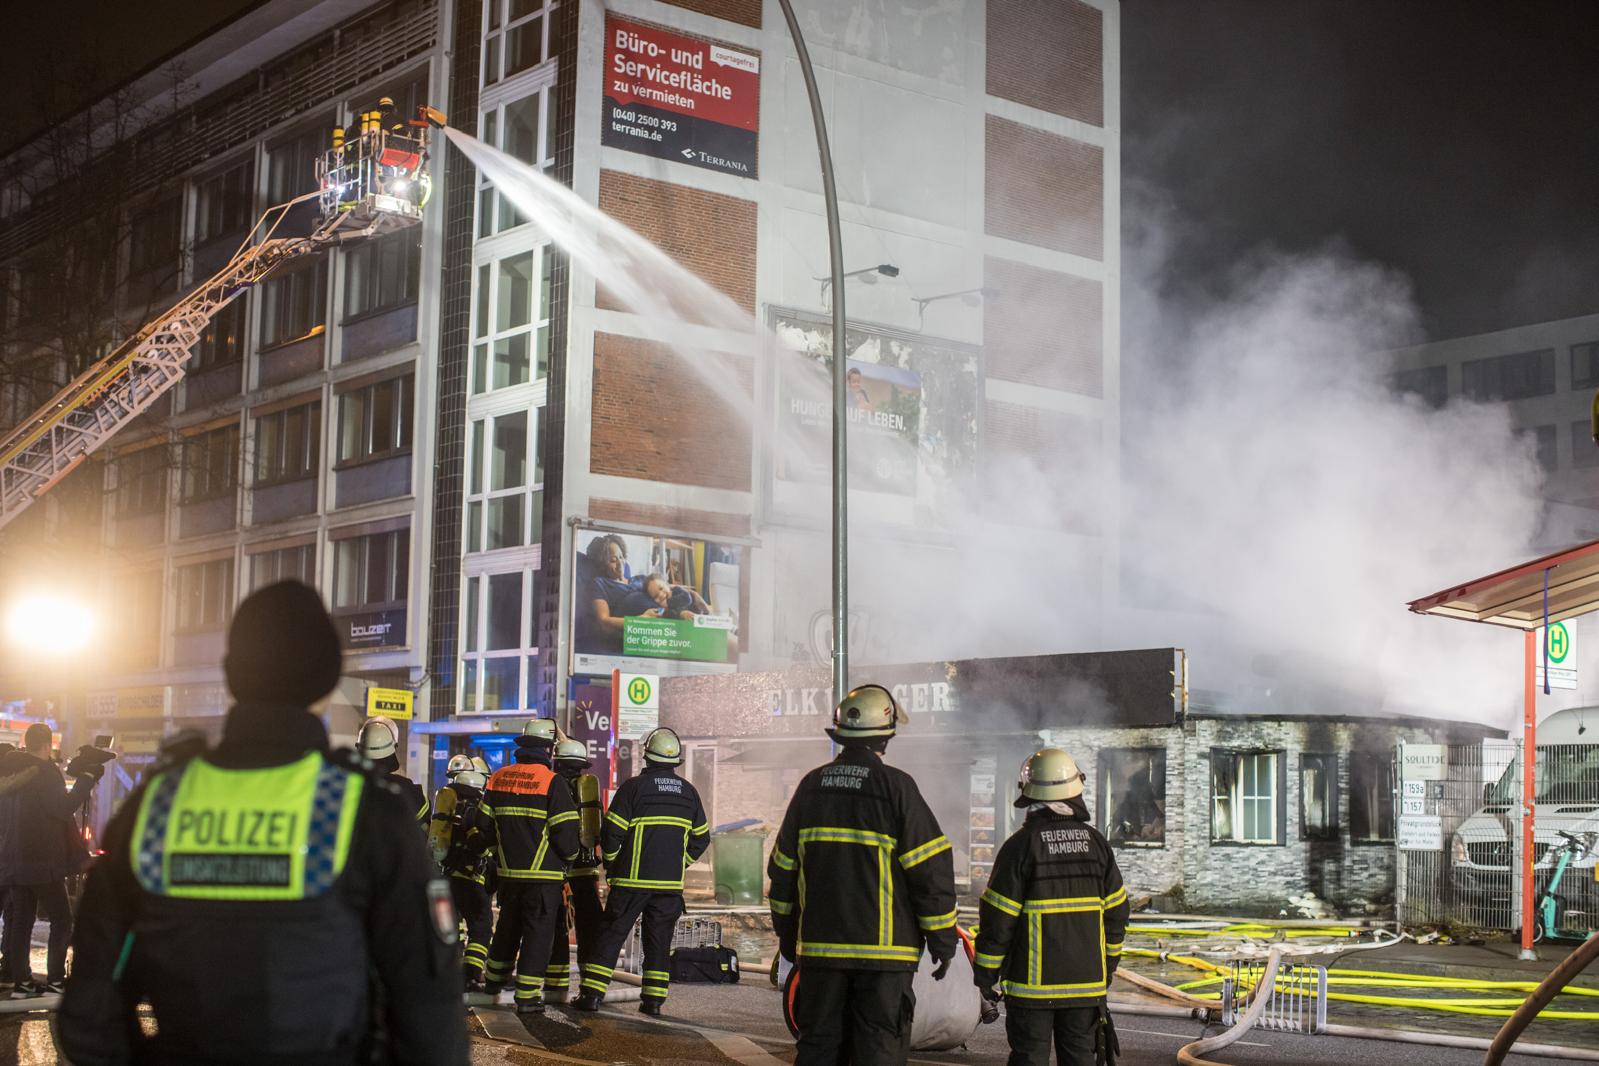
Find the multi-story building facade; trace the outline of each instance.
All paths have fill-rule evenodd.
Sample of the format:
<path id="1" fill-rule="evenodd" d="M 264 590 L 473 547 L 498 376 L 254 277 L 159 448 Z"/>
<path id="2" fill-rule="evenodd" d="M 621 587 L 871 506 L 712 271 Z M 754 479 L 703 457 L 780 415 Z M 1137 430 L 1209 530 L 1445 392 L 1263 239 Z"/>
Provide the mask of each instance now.
<path id="1" fill-rule="evenodd" d="M 667 674 L 792 668 L 828 655 L 827 423 L 804 391 L 830 364 L 828 250 L 814 131 L 790 35 L 776 0 L 623 0 L 617 3 L 458 0 L 383 6 L 274 0 L 185 50 L 189 97 L 175 122 L 197 145 L 170 157 L 133 212 L 130 283 L 169 259 L 179 265 L 168 295 L 211 270 L 262 208 L 303 192 L 328 131 L 387 94 L 404 110 L 425 99 L 447 111 L 453 125 L 567 185 L 583 200 L 649 238 L 749 319 L 745 329 L 704 328 L 690 337 L 629 305 L 624 286 L 552 245 L 545 230 L 454 146 L 433 151 L 434 191 L 420 228 L 316 261 L 241 298 L 203 341 L 169 407 L 127 432 L 84 473 L 103 488 L 91 546 L 113 652 L 72 678 L 85 718 L 146 739 L 194 720 L 213 728 L 227 702 L 217 663 L 231 606 L 254 586 L 287 575 L 315 582 L 346 632 L 348 672 L 328 714 L 336 734 L 352 734 L 370 686 L 411 688 L 417 701 L 407 736 L 410 768 L 471 743 L 486 749 L 534 712 L 575 720 L 580 687 L 608 683 L 612 668 Z M 857 661 L 927 659 L 886 589 L 912 575 L 947 574 L 962 565 L 959 508 L 991 507 L 1050 543 L 1050 568 L 1070 575 L 1087 618 L 1115 585 L 1119 406 L 1119 8 L 1115 0 L 1005 0 L 951 5 L 830 0 L 798 5 L 827 111 L 844 224 L 853 446 Z M 628 593 L 687 597 L 666 619 L 623 607 L 610 633 L 593 616 L 612 536 Z M 51 231 L 38 206 L 15 198 L 0 225 L 0 262 L 20 280 L 31 247 Z M 1032 513 L 1011 493 L 1029 474 L 1071 470 L 1073 507 Z M 40 505 L 5 535 L 25 544 L 31 527 L 67 528 L 66 508 Z M 32 693 L 26 672 L 7 671 L 5 696 Z M 30 397 L 17 394 L 5 413 L 21 418 Z"/>
<path id="2" fill-rule="evenodd" d="M 1587 315 L 1423 344 L 1385 353 L 1393 368 L 1392 383 L 1398 391 L 1415 394 L 1431 406 L 1440 407 L 1454 398 L 1505 405 L 1516 429 L 1532 438 L 1545 475 L 1544 497 L 1553 502 L 1583 508 L 1599 508 L 1599 448 L 1592 439 L 1592 409 L 1595 390 L 1599 388 L 1599 315 Z M 1587 536 L 1599 535 L 1599 523 L 1577 523 L 1595 531 Z"/>

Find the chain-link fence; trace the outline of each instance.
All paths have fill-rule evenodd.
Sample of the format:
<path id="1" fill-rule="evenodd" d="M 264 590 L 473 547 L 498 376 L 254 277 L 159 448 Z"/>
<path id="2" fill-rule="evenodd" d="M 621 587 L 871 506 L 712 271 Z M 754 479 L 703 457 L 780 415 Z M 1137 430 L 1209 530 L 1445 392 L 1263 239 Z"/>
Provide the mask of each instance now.
<path id="1" fill-rule="evenodd" d="M 1406 925 L 1445 924 L 1514 931 L 1521 926 L 1522 766 L 1519 742 L 1488 742 L 1472 745 L 1402 745 L 1398 757 L 1397 897 L 1399 921 Z M 1579 937 L 1599 928 L 1599 886 L 1595 880 L 1595 859 L 1599 852 L 1599 748 L 1599 744 L 1538 746 L 1534 817 L 1534 904 L 1538 925 Z"/>

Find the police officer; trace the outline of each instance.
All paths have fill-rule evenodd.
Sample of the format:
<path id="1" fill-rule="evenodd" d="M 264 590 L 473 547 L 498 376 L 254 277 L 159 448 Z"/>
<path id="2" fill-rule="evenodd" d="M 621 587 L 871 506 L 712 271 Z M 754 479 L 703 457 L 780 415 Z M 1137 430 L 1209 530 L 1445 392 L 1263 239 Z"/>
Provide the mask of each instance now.
<path id="1" fill-rule="evenodd" d="M 447 783 L 435 795 L 428 837 L 434 858 L 446 875 L 455 907 L 466 928 L 463 960 L 465 984 L 469 992 L 482 987 L 493 922 L 492 901 L 487 885 L 492 859 L 486 852 L 492 830 L 481 810 L 485 776 L 477 771 L 470 757 L 460 753 L 452 758 L 447 767 Z"/>
<path id="2" fill-rule="evenodd" d="M 618 788 L 605 819 L 602 841 L 609 891 L 602 927 L 591 955 L 582 963 L 582 991 L 574 1006 L 587 1012 L 600 1009 L 622 946 L 635 923 L 642 919 L 643 967 L 640 1012 L 659 1016 L 668 991 L 671 943 L 677 920 L 683 912 L 682 888 L 685 869 L 702 856 L 709 844 L 709 825 L 700 797 L 691 783 L 677 776 L 673 769 L 682 762 L 681 742 L 672 729 L 658 728 L 649 734 L 644 745 L 646 768 Z"/>
<path id="3" fill-rule="evenodd" d="M 369 718 L 359 729 L 356 750 L 384 774 L 411 800 L 418 825 L 426 830 L 430 819 L 430 811 L 426 795 L 421 786 L 399 772 L 397 728 L 385 718 Z"/>
<path id="4" fill-rule="evenodd" d="M 1082 797 L 1084 777 L 1069 754 L 1053 747 L 1033 754 L 1024 765 L 1015 806 L 1028 810 L 1022 827 L 1001 846 L 981 900 L 974 977 L 986 1000 L 994 1000 L 997 980 L 1006 998 L 1006 1031 L 1012 1049 L 1008 1066 L 1047 1066 L 1053 1042 L 1059 1066 L 1091 1066 L 1112 1059 L 1117 1046 L 1105 1004 L 1109 982 L 1119 960 L 1130 908 L 1114 854 L 1103 836 L 1094 828 Z"/>
<path id="5" fill-rule="evenodd" d="M 264 587 L 239 605 L 229 629 L 224 674 L 235 699 L 217 747 L 153 776 L 128 798 L 107 828 L 104 855 L 89 874 L 74 940 L 76 965 L 59 1014 L 62 1049 L 78 1066 L 249 1061 L 360 1065 L 371 1061 L 378 1035 L 386 1038 L 388 1061 L 404 1066 L 467 1065 L 453 909 L 413 826 L 413 812 L 393 784 L 351 753 L 331 753 L 323 723 L 307 708 L 334 688 L 342 668 L 338 637 L 317 593 L 296 581 Z M 149 1004 L 154 1026 L 140 1025 L 140 1003 Z"/>
<path id="6" fill-rule="evenodd" d="M 796 1066 L 832 1066 L 846 1060 L 859 1066 L 907 1062 L 914 998 L 911 984 L 925 945 L 937 965 L 933 976 L 942 981 L 957 947 L 956 904 L 951 847 L 910 775 L 883 762 L 881 757 L 904 715 L 889 690 L 874 684 L 852 689 L 836 707 L 829 735 L 843 748 L 833 762 L 811 771 L 799 783 L 786 813 L 768 866 L 772 919 L 781 954 L 799 967 L 795 1016 L 799 1031 Z"/>
<path id="7" fill-rule="evenodd" d="M 516 970 L 515 1006 L 518 1014 L 542 1013 L 544 976 L 557 928 L 564 930 L 563 884 L 567 865 L 577 856 L 580 845 L 578 814 L 569 786 L 555 777 L 551 764 L 557 729 L 552 719 L 531 719 L 518 739 L 513 763 L 495 772 L 487 782 L 482 809 L 489 818 L 498 864 L 500 917 L 492 938 L 488 958 L 485 990 L 496 995 Z"/>
<path id="8" fill-rule="evenodd" d="M 599 785 L 593 776 L 585 773 L 591 766 L 586 745 L 579 741 L 568 739 L 559 741 L 554 752 L 554 769 L 571 789 L 580 817 L 581 848 L 578 856 L 566 873 L 566 897 L 577 942 L 577 957 L 581 962 L 592 950 L 600 928 L 603 910 L 599 894 L 599 853 L 589 835 L 597 835 L 603 814 L 599 798 Z M 547 1002 L 565 1002 L 569 990 L 571 954 L 564 923 L 557 930 L 546 974 L 544 993 Z M 593 797 L 586 800 L 582 794 L 586 787 Z"/>

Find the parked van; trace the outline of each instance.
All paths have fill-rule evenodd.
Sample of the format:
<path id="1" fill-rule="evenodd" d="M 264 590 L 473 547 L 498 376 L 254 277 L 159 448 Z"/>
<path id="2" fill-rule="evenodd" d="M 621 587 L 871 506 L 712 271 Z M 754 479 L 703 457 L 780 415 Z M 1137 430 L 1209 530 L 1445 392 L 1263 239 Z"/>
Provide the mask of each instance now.
<path id="1" fill-rule="evenodd" d="M 1574 919 L 1585 913 L 1590 924 L 1599 922 L 1599 886 L 1595 882 L 1599 837 L 1599 706 L 1560 710 L 1538 725 L 1537 739 L 1534 829 L 1534 875 L 1541 892 L 1553 872 L 1555 849 L 1567 842 L 1560 832 L 1573 834 L 1589 844 L 1567 869 L 1557 894 L 1566 901 L 1562 908 Z M 1520 834 L 1520 759 L 1508 764 L 1497 781 L 1483 784 L 1482 804 L 1460 825 L 1450 841 L 1451 882 L 1462 902 L 1475 902 L 1483 912 L 1508 913 L 1519 923 L 1520 901 L 1514 842 Z"/>

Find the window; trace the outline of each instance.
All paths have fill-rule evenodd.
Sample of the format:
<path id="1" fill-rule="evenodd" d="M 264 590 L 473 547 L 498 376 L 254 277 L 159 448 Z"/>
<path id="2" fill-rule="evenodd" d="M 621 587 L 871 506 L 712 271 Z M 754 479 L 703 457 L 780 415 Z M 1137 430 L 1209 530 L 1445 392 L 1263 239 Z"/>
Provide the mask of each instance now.
<path id="1" fill-rule="evenodd" d="M 1447 368 L 1443 366 L 1434 366 L 1399 371 L 1392 375 L 1390 381 L 1393 391 L 1402 395 L 1415 395 L 1432 408 L 1442 408 L 1448 399 Z"/>
<path id="2" fill-rule="evenodd" d="M 538 540 L 542 526 L 543 462 L 535 412 L 520 411 L 473 421 L 466 516 L 466 551 L 473 552 L 523 546 Z"/>
<path id="3" fill-rule="evenodd" d="M 334 610 L 374 610 L 403 604 L 408 594 L 409 530 L 401 530 L 348 538 L 334 542 Z"/>
<path id="4" fill-rule="evenodd" d="M 181 201 L 174 197 L 155 204 L 136 214 L 132 220 L 129 240 L 130 254 L 130 274 L 134 276 L 153 275 L 152 281 L 176 283 L 180 243 L 181 217 Z"/>
<path id="5" fill-rule="evenodd" d="M 324 260 L 320 260 L 267 281 L 262 287 L 261 346 L 267 348 L 290 343 L 322 332 L 325 327 L 326 266 Z"/>
<path id="6" fill-rule="evenodd" d="M 318 585 L 316 571 L 316 547 L 313 542 L 303 545 L 261 552 L 251 556 L 251 589 L 256 590 L 279 581 L 296 580 L 314 588 Z"/>
<path id="7" fill-rule="evenodd" d="M 1213 806 L 1212 841 L 1274 845 L 1280 843 L 1278 811 L 1280 752 L 1240 752 L 1213 748 L 1211 769 Z"/>
<path id="8" fill-rule="evenodd" d="M 1100 751 L 1098 759 L 1099 783 L 1098 801 L 1104 834 L 1113 845 L 1159 846 L 1164 844 L 1166 793 L 1166 753 L 1164 749 L 1141 749 L 1119 750 L 1109 749 Z"/>
<path id="9" fill-rule="evenodd" d="M 256 419 L 254 437 L 255 459 L 255 485 L 266 485 L 315 477 L 318 469 L 321 428 L 321 403 L 315 402 L 261 416 Z"/>
<path id="10" fill-rule="evenodd" d="M 350 463 L 396 455 L 411 448 L 412 436 L 414 375 L 409 374 L 345 392 L 340 398 L 340 434 L 339 463 Z"/>
<path id="11" fill-rule="evenodd" d="M 523 567 L 508 572 L 473 575 L 467 579 L 463 595 L 462 689 L 460 706 L 463 711 L 527 710 L 532 702 L 536 678 L 538 649 L 533 644 L 531 609 L 535 579 L 531 568 Z"/>
<path id="12" fill-rule="evenodd" d="M 232 425 L 189 437 L 182 442 L 180 503 L 188 504 L 230 496 L 238 485 L 239 446 L 239 426 Z"/>
<path id="13" fill-rule="evenodd" d="M 548 123 L 544 120 L 550 91 L 546 89 L 482 112 L 480 124 L 481 139 L 519 160 L 546 170 L 554 165 L 547 134 Z M 492 185 L 487 176 L 478 172 L 478 237 L 484 237 L 522 225 L 529 220 L 517 212 L 509 200 Z"/>
<path id="14" fill-rule="evenodd" d="M 534 67 L 548 56 L 548 30 L 555 5 L 547 5 L 537 0 L 486 0 L 482 82 L 486 86 Z"/>
<path id="15" fill-rule="evenodd" d="M 1532 351 L 1469 361 L 1462 364 L 1462 385 L 1464 394 L 1471 399 L 1484 402 L 1520 399 L 1552 394 L 1555 388 L 1554 349 Z"/>
<path id="16" fill-rule="evenodd" d="M 276 205 L 317 189 L 316 162 L 326 146 L 327 133 L 322 127 L 313 127 L 276 144 L 268 149 L 268 203 Z"/>
<path id="17" fill-rule="evenodd" d="M 420 264 L 419 232 L 404 231 L 362 244 L 347 253 L 345 281 L 344 315 L 348 319 L 416 302 L 418 295 Z"/>
<path id="18" fill-rule="evenodd" d="M 1558 467 L 1557 430 L 1556 425 L 1543 425 L 1524 431 L 1523 435 L 1533 437 L 1536 459 L 1544 470 L 1553 471 Z"/>
<path id="19" fill-rule="evenodd" d="M 1599 466 L 1599 445 L 1593 440 L 1591 420 L 1582 420 L 1571 423 L 1570 431 L 1573 467 L 1586 467 Z"/>
<path id="20" fill-rule="evenodd" d="M 548 371 L 550 263 L 547 246 L 519 253 L 479 266 L 474 317 L 472 387 L 475 394 L 527 383 L 531 376 L 542 379 Z"/>
<path id="21" fill-rule="evenodd" d="M 252 187 L 253 167 L 249 161 L 245 161 L 201 180 L 196 187 L 195 245 L 202 245 L 224 236 L 242 236 L 251 223 L 253 191 Z"/>
<path id="22" fill-rule="evenodd" d="M 193 350 L 188 366 L 190 374 L 237 362 L 243 358 L 245 321 L 245 295 L 239 294 L 207 324 Z"/>
<path id="23" fill-rule="evenodd" d="M 167 488 L 168 448 L 158 444 L 125 454 L 115 461 L 115 513 L 120 518 L 161 512 L 166 506 Z"/>
<path id="24" fill-rule="evenodd" d="M 1571 384 L 1573 388 L 1584 388 L 1599 385 L 1599 340 L 1572 345 L 1570 351 Z"/>
<path id="25" fill-rule="evenodd" d="M 161 570 L 157 569 L 115 574 L 111 581 L 111 612 L 117 637 L 114 642 L 116 665 L 125 669 L 156 666 L 159 662 L 162 636 L 162 600 L 165 588 Z"/>
<path id="26" fill-rule="evenodd" d="M 1392 753 L 1363 752 L 1352 754 L 1349 763 L 1349 817 L 1351 841 L 1356 844 L 1391 843 L 1394 839 L 1395 760 Z"/>
<path id="27" fill-rule="evenodd" d="M 1302 839 L 1335 839 L 1338 834 L 1337 805 L 1337 755 L 1305 753 L 1300 756 L 1300 834 Z"/>
<path id="28" fill-rule="evenodd" d="M 233 609 L 234 591 L 234 562 L 231 557 L 208 562 L 176 567 L 177 605 L 177 629 L 186 632 L 221 629 L 227 622 Z"/>

